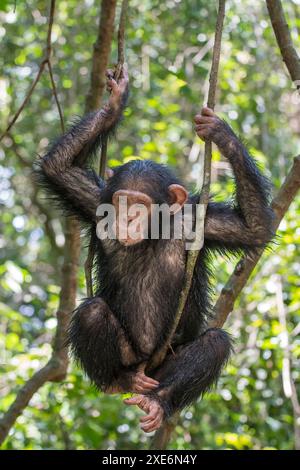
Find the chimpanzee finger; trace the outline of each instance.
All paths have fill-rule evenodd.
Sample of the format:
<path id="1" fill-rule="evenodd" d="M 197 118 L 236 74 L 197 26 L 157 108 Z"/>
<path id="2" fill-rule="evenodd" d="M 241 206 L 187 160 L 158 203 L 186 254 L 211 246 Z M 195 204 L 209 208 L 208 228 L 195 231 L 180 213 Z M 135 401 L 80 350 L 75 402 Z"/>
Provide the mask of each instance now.
<path id="1" fill-rule="evenodd" d="M 107 87 L 111 89 L 111 91 L 117 91 L 118 87 L 118 85 L 116 81 L 112 78 L 107 80 Z"/>
<path id="2" fill-rule="evenodd" d="M 156 429 L 153 425 L 152 423 L 146 426 L 141 426 L 141 428 L 144 432 L 149 433 L 155 430 Z"/>
<path id="3" fill-rule="evenodd" d="M 143 389 L 151 390 L 158 387 L 158 385 L 148 383 L 141 380 L 136 382 L 136 385 L 142 388 Z"/>
<path id="4" fill-rule="evenodd" d="M 158 387 L 159 384 L 153 383 L 148 381 L 144 379 L 144 377 L 137 376 L 135 380 L 136 385 L 137 385 L 141 387 L 146 388 L 150 390 L 152 390 L 154 388 Z"/>
<path id="5" fill-rule="evenodd" d="M 215 116 L 215 114 L 213 110 L 211 108 L 207 107 L 203 107 L 201 111 L 202 116 L 203 115 L 210 116 Z"/>
<path id="6" fill-rule="evenodd" d="M 141 426 L 144 431 L 146 428 L 149 429 L 156 427 L 158 427 L 161 422 L 161 420 L 162 418 L 160 413 L 158 413 L 155 417 L 154 419 L 153 417 L 150 421 L 142 423 Z"/>
<path id="7" fill-rule="evenodd" d="M 138 387 L 142 390 L 139 391 L 149 390 L 153 390 L 153 389 L 158 387 L 158 384 L 155 384 L 144 381 L 142 378 L 137 378 L 136 383 L 136 387 Z"/>
<path id="8" fill-rule="evenodd" d="M 106 72 L 106 77 L 109 78 L 113 78 L 114 76 L 114 70 L 112 69 L 107 69 Z"/>
<path id="9" fill-rule="evenodd" d="M 148 376 L 144 375 L 141 377 L 144 382 L 148 382 L 149 384 L 158 385 L 159 385 L 159 382 L 156 380 Z"/>
<path id="10" fill-rule="evenodd" d="M 161 421 L 161 417 L 159 415 L 154 419 L 149 422 L 150 423 L 144 424 L 141 427 L 141 429 L 145 432 L 151 432 L 157 429 L 160 425 Z"/>
<path id="11" fill-rule="evenodd" d="M 143 386 L 147 389 L 151 390 L 156 389 L 159 385 L 160 384 L 156 384 L 145 382 L 143 382 Z"/>
<path id="12" fill-rule="evenodd" d="M 138 405 L 139 401 L 138 397 L 132 397 L 128 398 L 123 400 L 123 401 L 125 404 L 132 405 Z"/>
<path id="13" fill-rule="evenodd" d="M 215 118 L 216 117 L 212 117 L 200 115 L 199 114 L 194 117 L 194 122 L 197 123 L 210 123 L 214 122 Z"/>
<path id="14" fill-rule="evenodd" d="M 148 423 L 146 422 L 150 421 L 154 420 L 157 416 L 158 411 L 156 410 L 151 410 L 150 413 L 145 416 L 141 417 L 140 420 L 141 423 Z"/>
<path id="15" fill-rule="evenodd" d="M 157 417 L 153 418 L 152 418 L 146 422 L 142 422 L 141 425 L 142 430 L 146 431 L 147 432 L 152 428 L 154 423 L 157 419 Z"/>
<path id="16" fill-rule="evenodd" d="M 141 393 L 141 394 L 145 392 L 146 390 L 144 389 L 146 388 L 141 385 L 137 385 L 134 387 L 134 391 L 137 393 Z"/>
<path id="17" fill-rule="evenodd" d="M 124 403 L 130 405 L 137 405 L 139 408 L 148 413 L 150 408 L 150 407 L 147 401 L 144 401 L 142 396 L 141 395 L 139 396 L 133 397 L 123 400 Z"/>
<path id="18" fill-rule="evenodd" d="M 208 129 L 207 126 L 203 125 L 196 125 L 195 127 L 195 131 L 198 132 L 203 132 L 207 130 Z"/>
<path id="19" fill-rule="evenodd" d="M 206 136 L 204 135 L 205 133 L 205 128 L 204 128 L 201 126 L 195 126 L 195 131 L 200 139 L 204 142 L 205 142 Z"/>
<path id="20" fill-rule="evenodd" d="M 110 168 L 107 167 L 105 170 L 105 179 L 109 179 L 110 178 L 114 175 L 114 171 Z"/>
<path id="21" fill-rule="evenodd" d="M 152 390 L 158 387 L 158 385 L 152 384 L 150 384 L 146 382 L 142 382 L 142 383 L 138 385 L 138 386 L 142 388 L 141 392 L 142 391 L 149 390 Z"/>

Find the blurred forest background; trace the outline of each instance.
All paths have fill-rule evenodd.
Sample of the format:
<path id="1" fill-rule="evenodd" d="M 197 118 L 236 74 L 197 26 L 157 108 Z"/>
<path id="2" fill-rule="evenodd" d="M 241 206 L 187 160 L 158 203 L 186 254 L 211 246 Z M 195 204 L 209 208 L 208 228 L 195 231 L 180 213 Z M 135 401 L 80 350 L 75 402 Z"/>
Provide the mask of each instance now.
<path id="1" fill-rule="evenodd" d="M 280 226 L 276 243 L 264 255 L 225 326 L 236 340 L 236 352 L 223 374 L 216 389 L 182 415 L 168 447 L 174 449 L 284 449 L 300 448 L 300 412 L 296 392 L 300 382 L 300 292 L 299 288 L 300 254 L 300 201 L 299 196 L 292 204 Z M 33 161 L 61 131 L 59 118 L 48 73 L 44 73 L 16 123 L 2 141 L 0 153 L 1 224 L 0 245 L 0 371 L 0 413 L 7 411 L 21 386 L 49 360 L 56 326 L 65 238 L 62 217 L 43 197 L 31 178 Z M 109 167 L 134 158 L 149 158 L 172 165 L 192 190 L 195 185 L 204 144 L 194 135 L 192 117 L 203 105 L 208 82 L 216 15 L 216 2 L 203 0 L 131 0 L 128 15 L 126 54 L 131 82 L 131 95 L 125 119 L 109 149 Z M 293 157 L 300 153 L 300 110 L 294 87 L 281 58 L 265 3 L 259 0 L 228 0 L 224 29 L 216 111 L 221 114 L 246 141 L 264 171 L 272 179 L 275 194 L 292 165 Z M 141 449 L 149 447 L 149 437 L 141 432 L 138 425 L 139 412 L 123 405 L 122 397 L 99 394 L 72 362 L 66 377 L 62 382 L 48 382 L 37 391 L 10 431 L 3 449 Z M 0 0 L 0 36 L 1 40 L 0 109 L 2 131 L 21 104 L 37 73 L 45 52 L 50 2 L 44 0 L 10 1 Z M 52 34 L 52 65 L 58 96 L 66 122 L 84 113 L 85 101 L 90 84 L 91 59 L 98 26 L 100 2 L 95 0 L 61 0 L 57 2 Z M 233 187 L 228 163 L 214 149 L 212 175 L 212 190 L 217 200 L 228 200 Z M 300 0 L 282 1 L 295 47 L 300 49 Z M 216 298 L 232 271 L 236 261 L 216 258 Z M 84 263 L 87 250 L 81 250 L 76 301 L 85 296 Z M 112 56 L 116 61 L 116 43 L 114 39 Z"/>

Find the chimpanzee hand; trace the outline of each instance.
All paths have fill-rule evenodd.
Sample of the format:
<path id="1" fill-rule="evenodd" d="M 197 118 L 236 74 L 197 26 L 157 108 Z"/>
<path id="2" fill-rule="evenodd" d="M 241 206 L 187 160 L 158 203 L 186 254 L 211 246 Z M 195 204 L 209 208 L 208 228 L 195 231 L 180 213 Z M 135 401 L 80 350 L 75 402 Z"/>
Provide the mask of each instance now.
<path id="1" fill-rule="evenodd" d="M 161 405 L 156 400 L 151 397 L 143 395 L 137 395 L 130 398 L 124 400 L 124 403 L 128 405 L 136 405 L 147 414 L 141 418 L 140 417 L 141 429 L 147 433 L 152 432 L 160 428 L 163 422 L 164 415 L 164 411 Z"/>
<path id="2" fill-rule="evenodd" d="M 133 393 L 145 393 L 158 387 L 159 383 L 159 382 L 145 375 L 145 364 L 142 364 L 134 374 L 131 379 L 132 385 L 131 390 L 129 390 Z"/>
<path id="3" fill-rule="evenodd" d="M 195 130 L 198 136 L 204 141 L 212 141 L 220 147 L 225 146 L 223 145 L 235 138 L 235 134 L 227 123 L 218 117 L 211 109 L 207 107 L 202 107 L 201 114 L 197 114 L 194 119 L 195 123 Z"/>
<path id="4" fill-rule="evenodd" d="M 124 106 L 125 106 L 128 94 L 128 86 L 129 80 L 128 76 L 127 67 L 125 63 L 121 70 L 120 76 L 117 82 L 114 77 L 115 73 L 114 71 L 110 69 L 106 71 L 107 83 L 107 89 L 110 93 L 110 96 L 108 104 L 113 110 L 118 111 Z"/>
<path id="5" fill-rule="evenodd" d="M 138 367 L 136 371 L 128 371 L 123 374 L 123 380 L 125 377 L 126 383 L 124 386 L 124 379 L 122 385 L 116 383 L 110 386 L 105 389 L 105 393 L 109 394 L 124 393 L 134 393 L 143 394 L 155 389 L 159 386 L 159 382 L 151 377 L 145 375 L 145 368 L 146 364 L 143 363 Z"/>

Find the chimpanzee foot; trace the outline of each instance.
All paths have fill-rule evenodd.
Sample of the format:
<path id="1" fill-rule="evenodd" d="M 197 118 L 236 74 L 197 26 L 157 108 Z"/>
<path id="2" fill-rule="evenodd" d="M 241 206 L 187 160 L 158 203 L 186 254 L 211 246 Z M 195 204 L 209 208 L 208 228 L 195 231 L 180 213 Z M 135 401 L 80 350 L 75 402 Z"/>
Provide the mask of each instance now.
<path id="1" fill-rule="evenodd" d="M 141 428 L 143 431 L 148 433 L 156 430 L 160 428 L 162 424 L 163 420 L 164 413 L 162 408 L 160 404 L 154 399 L 147 396 L 142 395 L 138 395 L 124 400 L 124 403 L 130 405 L 136 405 L 147 414 L 140 419 L 141 424 Z"/>

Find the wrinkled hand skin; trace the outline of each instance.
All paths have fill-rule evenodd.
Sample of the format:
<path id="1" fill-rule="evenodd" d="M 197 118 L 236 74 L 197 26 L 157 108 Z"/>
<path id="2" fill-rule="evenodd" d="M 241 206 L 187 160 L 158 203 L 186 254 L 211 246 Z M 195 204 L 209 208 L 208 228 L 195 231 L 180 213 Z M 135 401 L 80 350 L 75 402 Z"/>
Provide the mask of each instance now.
<path id="1" fill-rule="evenodd" d="M 132 385 L 132 391 L 139 394 L 135 396 L 124 400 L 124 403 L 128 405 L 136 405 L 147 414 L 140 418 L 141 428 L 145 433 L 153 432 L 161 427 L 163 420 L 164 412 L 160 404 L 154 399 L 144 395 L 143 394 L 151 391 L 159 386 L 159 382 L 145 375 L 145 364 L 142 364 L 133 378 Z"/>
<path id="2" fill-rule="evenodd" d="M 151 397 L 144 395 L 155 389 L 159 386 L 159 382 L 145 375 L 145 364 L 141 364 L 135 373 L 132 374 L 130 378 L 130 389 L 128 390 L 123 389 L 119 386 L 113 386 L 107 389 L 106 393 L 112 394 L 117 393 L 136 393 L 137 395 L 123 401 L 128 405 L 136 405 L 147 414 L 140 418 L 141 428 L 144 432 L 148 433 L 157 430 L 162 425 L 164 414 L 164 412 L 160 404 L 156 400 Z"/>
<path id="3" fill-rule="evenodd" d="M 145 365 L 142 365 L 134 375 L 132 378 L 132 387 L 131 392 L 134 393 L 146 393 L 158 387 L 160 383 L 156 380 L 149 377 L 145 375 Z"/>
<path id="4" fill-rule="evenodd" d="M 135 372 L 131 372 L 126 374 L 127 378 L 125 376 L 125 381 L 129 383 L 128 387 L 117 384 L 113 385 L 105 390 L 105 393 L 111 394 L 122 393 L 134 393 L 143 394 L 155 389 L 159 386 L 159 382 L 152 378 L 145 375 L 145 364 L 139 366 L 138 370 Z"/>
<path id="5" fill-rule="evenodd" d="M 109 107 L 117 111 L 121 106 L 122 108 L 122 103 L 126 100 L 128 93 L 129 78 L 126 64 L 124 64 L 122 68 L 119 80 L 117 82 L 114 77 L 114 71 L 109 68 L 106 72 L 106 76 L 107 80 L 106 85 L 107 90 L 110 92 L 110 96 L 108 104 Z"/>
<path id="6" fill-rule="evenodd" d="M 164 413 L 162 408 L 160 404 L 154 399 L 144 395 L 138 395 L 124 400 L 124 403 L 128 405 L 135 405 L 139 407 L 139 408 L 146 413 L 146 416 L 141 417 L 140 420 L 141 424 L 141 428 L 144 432 L 149 433 L 154 431 L 160 428 L 163 422 Z"/>
<path id="7" fill-rule="evenodd" d="M 195 125 L 195 130 L 198 136 L 204 141 L 211 141 L 215 143 L 218 147 L 222 147 L 233 142 L 238 143 L 237 138 L 228 124 L 217 116 L 211 109 L 207 107 L 202 107 L 201 114 L 197 114 L 194 119 Z"/>

